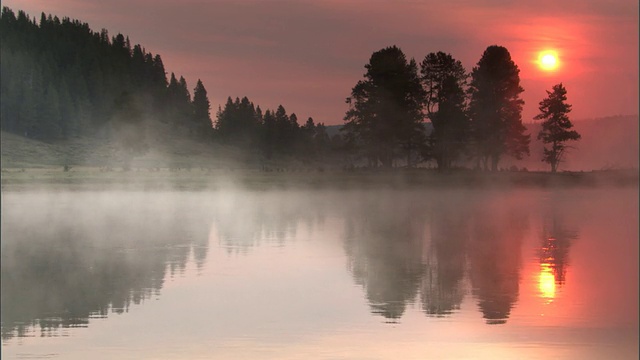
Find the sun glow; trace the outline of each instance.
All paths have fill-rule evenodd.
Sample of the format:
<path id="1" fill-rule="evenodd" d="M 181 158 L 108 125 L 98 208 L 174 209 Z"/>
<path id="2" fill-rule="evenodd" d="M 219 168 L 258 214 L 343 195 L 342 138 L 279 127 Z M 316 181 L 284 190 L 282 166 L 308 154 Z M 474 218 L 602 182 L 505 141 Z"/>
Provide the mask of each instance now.
<path id="1" fill-rule="evenodd" d="M 555 51 L 547 50 L 548 51 L 543 51 L 539 53 L 538 60 L 538 64 L 541 69 L 545 71 L 553 71 L 557 69 L 559 65 L 558 56 Z"/>
<path id="2" fill-rule="evenodd" d="M 550 264 L 544 263 L 540 265 L 541 267 L 538 280 L 538 284 L 541 297 L 547 300 L 547 302 L 551 302 L 555 298 L 556 292 L 556 287 L 555 278 Z"/>

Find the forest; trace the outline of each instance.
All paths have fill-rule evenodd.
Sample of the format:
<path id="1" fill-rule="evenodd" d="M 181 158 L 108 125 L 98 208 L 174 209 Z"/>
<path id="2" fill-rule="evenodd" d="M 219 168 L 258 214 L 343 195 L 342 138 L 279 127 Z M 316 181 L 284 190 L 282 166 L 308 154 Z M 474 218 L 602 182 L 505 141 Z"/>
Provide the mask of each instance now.
<path id="1" fill-rule="evenodd" d="M 153 130 L 164 129 L 173 138 L 183 138 L 206 144 L 216 143 L 232 146 L 249 152 L 252 156 L 269 160 L 275 157 L 314 159 L 324 156 L 332 147 L 323 124 L 317 124 L 309 117 L 301 127 L 295 114 L 288 114 L 283 106 L 265 112 L 246 98 L 229 99 L 212 117 L 210 104 L 204 84 L 199 79 L 191 94 L 185 78 L 172 73 L 168 77 L 160 54 L 152 54 L 139 44 L 133 46 L 128 37 L 120 34 L 111 37 L 106 29 L 95 33 L 86 22 L 42 14 L 39 21 L 20 10 L 16 13 L 4 6 L 0 20 L 2 92 L 1 127 L 3 131 L 38 140 L 53 141 L 77 137 L 106 138 L 122 146 L 131 158 L 143 154 L 148 148 L 149 136 L 158 135 Z"/>
<path id="2" fill-rule="evenodd" d="M 470 73 L 451 54 L 431 51 L 420 63 L 406 57 L 400 48 L 392 46 L 374 52 L 366 65 L 363 79 L 356 83 L 346 101 L 349 107 L 338 131 L 331 131 L 322 123 L 316 123 L 313 118 L 299 119 L 295 113 L 288 114 L 284 106 L 264 110 L 246 97 L 229 97 L 223 105 L 213 110 L 204 84 L 199 78 L 192 92 L 184 77 L 166 71 L 160 54 L 151 54 L 141 44 L 132 45 L 127 35 L 111 36 L 105 28 L 96 33 L 86 22 L 42 14 L 39 20 L 3 6 L 0 20 L 1 62 L 1 131 L 30 139 L 53 142 L 81 137 L 114 144 L 119 148 L 119 162 L 127 170 L 135 158 L 142 156 L 158 143 L 182 139 L 209 149 L 212 157 L 219 156 L 214 149 L 231 148 L 243 154 L 243 159 L 267 169 L 274 163 L 330 166 L 351 169 L 359 167 L 377 168 L 416 167 L 429 163 L 442 170 L 464 167 L 496 171 L 504 157 L 519 159 L 532 155 L 550 164 L 553 172 L 557 170 L 569 146 L 564 143 L 581 139 L 567 115 L 572 107 L 566 103 L 566 89 L 558 83 L 540 103 L 542 126 L 537 134 L 529 133 L 521 118 L 523 102 L 519 96 L 524 90 L 520 85 L 519 70 L 506 48 L 494 45 L 488 47 Z M 545 142 L 544 154 L 530 154 L 531 136 Z"/>

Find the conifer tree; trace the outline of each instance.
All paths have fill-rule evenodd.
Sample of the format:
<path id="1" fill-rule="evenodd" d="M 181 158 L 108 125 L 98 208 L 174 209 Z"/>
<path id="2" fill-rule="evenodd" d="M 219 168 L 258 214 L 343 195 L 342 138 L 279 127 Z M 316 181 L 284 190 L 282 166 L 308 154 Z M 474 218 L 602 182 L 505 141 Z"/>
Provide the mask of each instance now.
<path id="1" fill-rule="evenodd" d="M 545 145 L 551 145 L 550 148 L 544 147 L 542 161 L 550 164 L 551 168 L 551 172 L 555 173 L 563 159 L 569 146 L 565 144 L 568 141 L 578 141 L 581 137 L 577 131 L 572 130 L 573 125 L 568 116 L 572 106 L 566 103 L 567 97 L 567 92 L 562 83 L 553 86 L 552 91 L 547 91 L 548 97 L 542 100 L 539 104 L 540 113 L 534 119 L 539 120 L 543 120 L 541 129 L 537 137 L 540 141 L 541 139 Z"/>
<path id="2" fill-rule="evenodd" d="M 524 102 L 519 96 L 524 90 L 520 85 L 519 70 L 507 49 L 501 46 L 493 45 L 486 49 L 477 65 L 472 72 L 472 78 L 469 91 L 471 96 L 469 111 L 476 157 L 485 170 L 489 169 L 489 160 L 491 170 L 496 171 L 502 155 L 509 154 L 519 159 L 529 154 L 530 135 L 525 134 L 526 129 L 522 123 L 521 114 Z"/>
<path id="3" fill-rule="evenodd" d="M 398 47 L 392 46 L 373 53 L 366 67 L 365 79 L 358 82 L 352 90 L 351 95 L 346 101 L 350 107 L 345 116 L 344 130 L 351 141 L 359 145 L 368 159 L 370 166 L 391 167 L 398 151 L 404 148 L 407 158 L 407 164 L 411 165 L 410 155 L 424 140 L 422 107 L 425 96 L 417 72 L 417 65 L 413 59 L 407 61 L 406 56 Z"/>
<path id="4" fill-rule="evenodd" d="M 270 110 L 266 110 L 264 114 L 263 120 L 262 135 L 262 149 L 263 155 L 266 159 L 270 159 L 273 157 L 274 149 L 276 138 L 276 118 Z"/>
<path id="5" fill-rule="evenodd" d="M 421 64 L 421 80 L 426 93 L 426 107 L 427 115 L 431 122 L 433 130 L 429 137 L 429 152 L 436 160 L 439 169 L 446 169 L 451 167 L 453 163 L 463 152 L 468 142 L 469 130 L 469 123 L 466 111 L 466 100 L 464 90 L 468 76 L 460 61 L 455 59 L 449 54 L 440 52 L 428 54 Z"/>
<path id="6" fill-rule="evenodd" d="M 210 116 L 210 104 L 205 87 L 199 78 L 197 84 L 194 90 L 193 103 L 193 119 L 196 132 L 200 138 L 210 138 L 212 129 L 212 124 Z"/>

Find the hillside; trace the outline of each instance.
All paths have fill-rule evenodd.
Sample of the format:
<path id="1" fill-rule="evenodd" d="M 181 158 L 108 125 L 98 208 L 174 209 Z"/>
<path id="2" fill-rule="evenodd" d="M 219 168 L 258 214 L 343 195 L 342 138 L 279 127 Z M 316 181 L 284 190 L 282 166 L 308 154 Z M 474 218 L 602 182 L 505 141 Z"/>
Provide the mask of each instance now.
<path id="1" fill-rule="evenodd" d="M 38 21 L 20 10 L 16 12 L 3 6 L 0 21 L 1 78 L 0 128 L 3 132 L 3 167 L 58 166 L 62 165 L 176 167 L 233 163 L 237 166 L 271 165 L 292 160 L 310 163 L 326 158 L 332 149 L 321 124 L 315 124 L 310 117 L 302 126 L 294 113 L 288 114 L 281 104 L 276 110 L 262 109 L 245 97 L 228 100 L 211 121 L 214 113 L 204 85 L 199 79 L 191 92 L 186 79 L 173 73 L 168 77 L 160 55 L 150 53 L 140 44 L 133 45 L 124 34 L 110 36 L 107 30 L 93 31 L 87 23 L 65 17 L 42 14 Z"/>
<path id="2" fill-rule="evenodd" d="M 117 168 L 122 166 L 121 156 L 122 152 L 116 143 L 107 139 L 102 139 L 94 137 L 75 137 L 70 139 L 53 141 L 43 141 L 24 137 L 2 131 L 1 136 L 1 160 L 3 169 L 12 168 L 62 167 L 66 165 L 71 166 Z M 134 158 L 132 164 L 134 168 L 140 167 L 151 168 L 193 168 L 197 167 L 216 168 L 236 167 L 241 163 L 247 163 L 242 153 L 233 148 L 209 143 L 196 142 L 183 137 L 172 137 L 168 129 L 154 129 L 154 135 L 149 137 L 148 143 L 149 149 L 144 155 Z"/>

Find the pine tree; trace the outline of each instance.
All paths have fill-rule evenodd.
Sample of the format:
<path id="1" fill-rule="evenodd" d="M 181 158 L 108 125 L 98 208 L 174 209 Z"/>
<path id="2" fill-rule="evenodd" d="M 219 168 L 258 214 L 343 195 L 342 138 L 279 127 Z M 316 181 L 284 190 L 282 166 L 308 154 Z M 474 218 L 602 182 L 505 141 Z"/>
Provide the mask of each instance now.
<path id="1" fill-rule="evenodd" d="M 270 110 L 266 110 L 264 114 L 263 120 L 262 135 L 262 146 L 263 156 L 267 159 L 271 159 L 273 156 L 276 138 L 276 118 Z"/>
<path id="2" fill-rule="evenodd" d="M 391 167 L 398 151 L 402 149 L 406 152 L 407 164 L 411 166 L 411 154 L 424 140 L 422 106 L 425 95 L 417 73 L 417 65 L 414 60 L 407 61 L 406 56 L 398 47 L 392 46 L 373 53 L 366 67 L 365 79 L 358 82 L 352 90 L 351 95 L 346 101 L 350 107 L 344 118 L 346 123 L 343 128 L 349 139 L 360 146 L 370 165 L 376 167 L 380 164 L 384 167 Z"/>
<path id="3" fill-rule="evenodd" d="M 277 152 L 281 154 L 285 152 L 290 147 L 291 143 L 291 126 L 290 119 L 285 109 L 282 105 L 279 105 L 275 113 L 275 137 L 273 145 Z"/>
<path id="4" fill-rule="evenodd" d="M 501 157 L 506 153 L 520 159 L 524 154 L 529 155 L 530 135 L 525 134 L 526 129 L 522 123 L 521 114 L 524 102 L 519 96 L 524 90 L 520 85 L 519 70 L 506 48 L 494 45 L 488 47 L 472 73 L 472 78 L 469 91 L 471 95 L 469 110 L 476 157 L 486 171 L 489 167 L 487 162 L 491 161 L 491 170 L 496 171 Z"/>
<path id="5" fill-rule="evenodd" d="M 191 134 L 195 133 L 192 120 L 193 116 L 191 97 L 187 88 L 186 80 L 181 76 L 178 81 L 174 73 L 171 73 L 170 81 L 167 90 L 167 101 L 165 105 L 169 107 L 165 114 L 169 117 L 168 122 L 178 128 L 185 128 Z"/>
<path id="6" fill-rule="evenodd" d="M 427 115 L 431 122 L 433 130 L 429 137 L 429 152 L 436 160 L 439 169 L 446 169 L 451 167 L 453 163 L 464 151 L 468 142 L 469 132 L 469 123 L 466 111 L 466 100 L 464 90 L 468 76 L 460 61 L 456 60 L 449 54 L 440 52 L 428 54 L 421 64 L 421 80 L 426 93 L 426 105 Z"/>
<path id="7" fill-rule="evenodd" d="M 203 139 L 207 139 L 210 138 L 212 130 L 212 124 L 210 116 L 210 104 L 205 87 L 199 78 L 197 84 L 194 90 L 193 103 L 193 118 L 194 126 L 199 137 Z"/>
<path id="8" fill-rule="evenodd" d="M 544 147 L 542 161 L 550 164 L 551 168 L 551 172 L 555 173 L 567 150 L 570 147 L 565 144 L 568 141 L 576 141 L 581 138 L 580 134 L 572 129 L 573 125 L 567 114 L 571 111 L 571 105 L 566 103 L 567 97 L 567 91 L 561 83 L 553 86 L 552 91 L 547 91 L 548 97 L 542 100 L 539 104 L 540 113 L 533 119 L 540 120 L 544 120 L 542 123 L 542 128 L 537 137 L 545 144 L 550 144 L 551 148 Z"/>

